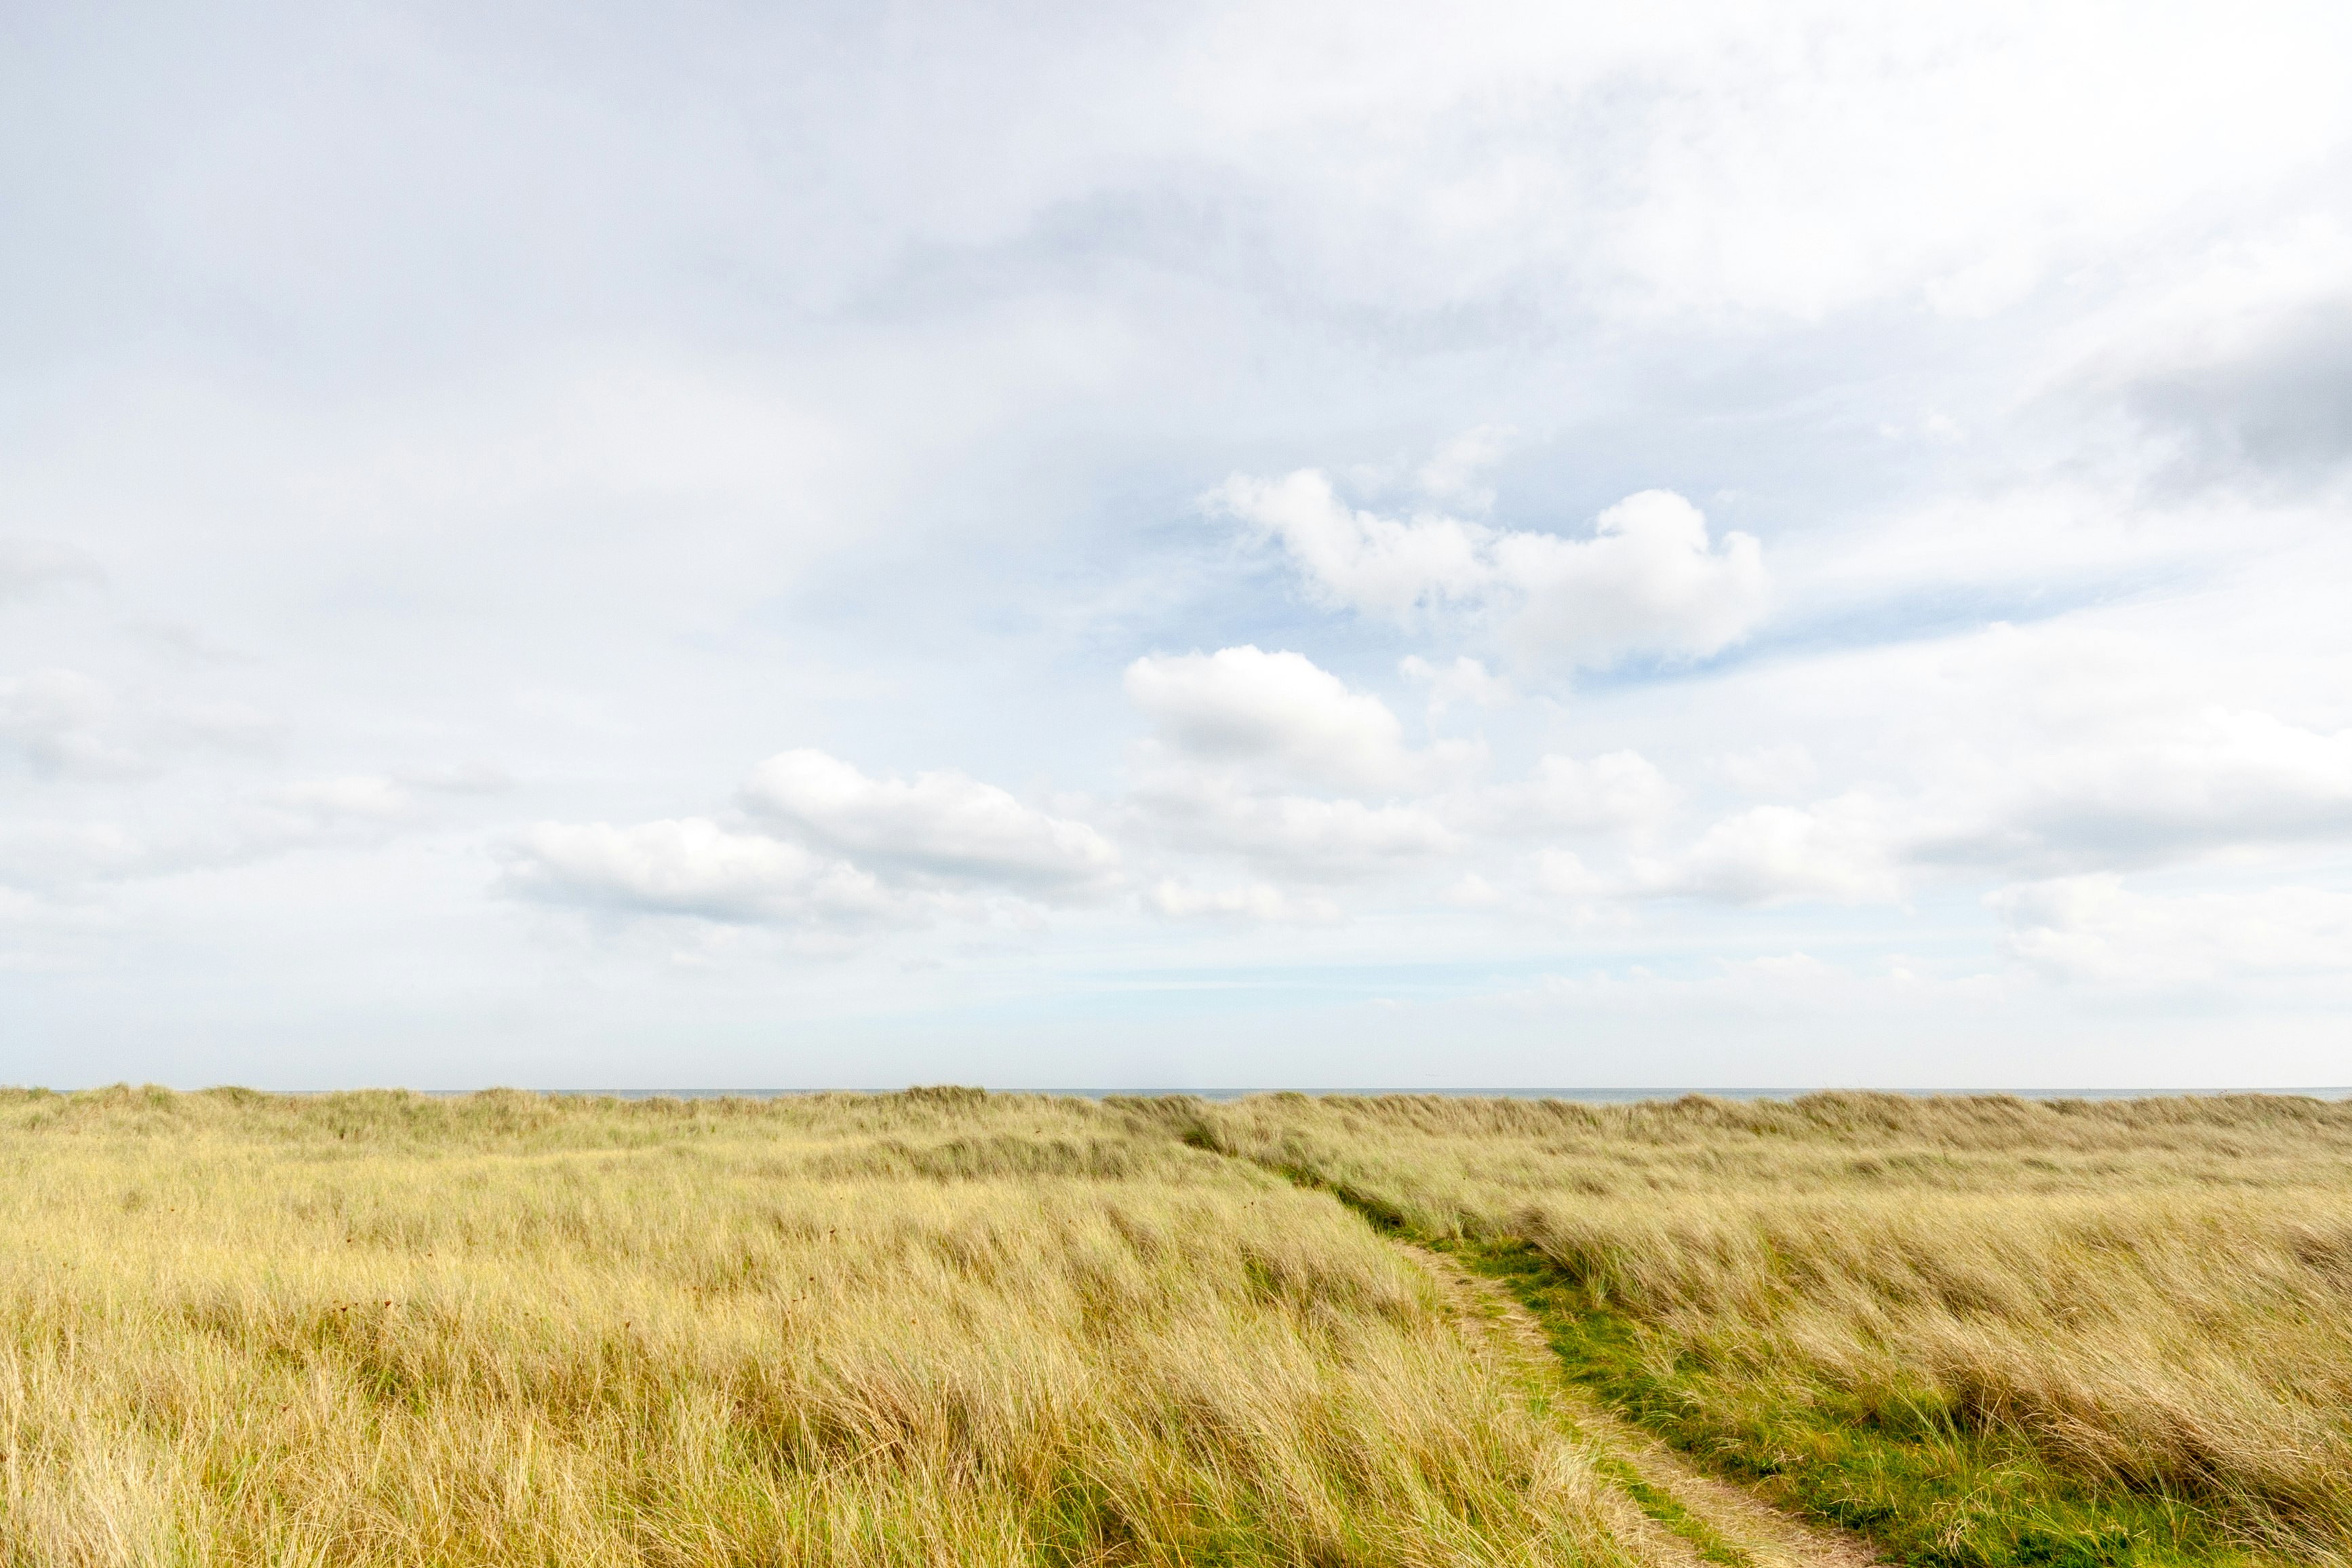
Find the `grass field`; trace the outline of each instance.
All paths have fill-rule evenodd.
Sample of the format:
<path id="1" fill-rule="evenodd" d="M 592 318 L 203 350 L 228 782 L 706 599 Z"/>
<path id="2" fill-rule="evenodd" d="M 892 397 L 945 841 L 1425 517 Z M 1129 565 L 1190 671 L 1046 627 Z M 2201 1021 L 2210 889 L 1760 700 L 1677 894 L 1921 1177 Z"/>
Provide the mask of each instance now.
<path id="1" fill-rule="evenodd" d="M 2074 1103 L 1843 1094 L 1746 1106 L 1700 1100 L 1620 1108 L 1413 1098 L 1354 1100 L 1269 1097 L 1198 1110 L 1193 1139 L 1331 1188 L 1384 1224 L 1444 1245 L 1516 1286 L 1579 1379 L 1678 1446 L 1813 1515 L 1865 1531 L 1896 1561 L 1958 1564 L 2227 1562 L 2258 1547 L 2294 1561 L 2344 1561 L 2352 1545 L 2352 1105 L 2261 1097 Z"/>
<path id="2" fill-rule="evenodd" d="M 369 1093 L 300 1098 L 125 1089 L 0 1092 L 0 1563 L 1082 1563 L 1675 1565 L 1699 1560 L 1647 1522 L 1681 1512 L 1549 1408 L 1522 1359 L 1470 1317 L 1416 1241 L 1500 1282 L 1534 1313 L 1569 1377 L 1687 1455 L 1784 1508 L 1865 1533 L 1889 1562 L 1942 1564 L 2155 1564 L 2352 1560 L 2352 1107 L 2266 1099 L 2074 1104 L 1844 1095 L 1753 1106 L 1699 1100 L 1618 1108 L 1424 1098 L 1086 1100 L 950 1090 L 696 1102 Z M 1708 1561 L 1764 1563 L 1693 1526 Z"/>
<path id="3" fill-rule="evenodd" d="M 1411 1263 L 1336 1204 L 1097 1104 L 956 1093 L 696 1103 L 357 1094 L 302 1099 L 125 1090 L 0 1096 L 0 1559 L 9 1563 L 1624 1563 L 1604 1489 Z"/>

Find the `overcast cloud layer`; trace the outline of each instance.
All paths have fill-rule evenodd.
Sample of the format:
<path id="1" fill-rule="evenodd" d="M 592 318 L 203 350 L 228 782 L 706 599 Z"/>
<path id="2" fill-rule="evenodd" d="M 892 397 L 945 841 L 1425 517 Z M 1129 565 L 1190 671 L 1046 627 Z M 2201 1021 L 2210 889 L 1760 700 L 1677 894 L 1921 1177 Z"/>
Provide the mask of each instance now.
<path id="1" fill-rule="evenodd" d="M 660 1087 L 1445 1085 L 2300 1086 L 2352 1081 L 2352 28 L 2341 5 L 2158 7 L 2033 5 L 715 7 L 18 8 L 0 47 L 0 1081 Z"/>

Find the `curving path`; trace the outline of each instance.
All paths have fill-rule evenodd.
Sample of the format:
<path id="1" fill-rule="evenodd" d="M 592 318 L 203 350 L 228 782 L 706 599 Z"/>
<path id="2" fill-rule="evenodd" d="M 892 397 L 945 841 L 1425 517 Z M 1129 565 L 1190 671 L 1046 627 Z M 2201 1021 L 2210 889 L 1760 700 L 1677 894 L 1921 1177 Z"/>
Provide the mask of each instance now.
<path id="1" fill-rule="evenodd" d="M 1602 1469 L 1628 1480 L 1622 1533 L 1654 1562 L 1683 1568 L 1709 1563 L 1769 1568 L 1868 1568 L 1880 1561 L 1872 1547 L 1859 1536 L 1808 1522 L 1702 1470 L 1650 1435 L 1615 1415 L 1561 1373 L 1538 1322 L 1501 1284 L 1472 1274 L 1443 1253 L 1399 1241 L 1430 1273 L 1462 1314 L 1500 1342 L 1541 1400 L 1591 1452 Z"/>

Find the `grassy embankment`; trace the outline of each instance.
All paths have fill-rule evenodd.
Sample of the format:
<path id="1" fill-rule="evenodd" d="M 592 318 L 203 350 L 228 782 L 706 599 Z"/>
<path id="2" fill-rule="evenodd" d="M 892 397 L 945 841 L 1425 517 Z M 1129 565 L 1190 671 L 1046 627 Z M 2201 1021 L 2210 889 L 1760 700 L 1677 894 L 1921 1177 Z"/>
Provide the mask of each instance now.
<path id="1" fill-rule="evenodd" d="M 1274 1096 L 1190 1111 L 1192 1139 L 1337 1191 L 1381 1224 L 1442 1247 L 1513 1285 L 1579 1379 L 1671 1442 L 1781 1502 L 1869 1533 L 1895 1562 L 1960 1565 L 2229 1563 L 2256 1550 L 2302 1563 L 2352 1557 L 2352 1106 L 2255 1097 L 2098 1103 L 1825 1095 L 1786 1105 L 1701 1101 L 1609 1108 L 1411 1097 L 1362 1101 Z"/>
<path id="2" fill-rule="evenodd" d="M 0 1092 L 0 1563 L 10 1564 L 984 1563 L 1632 1564 L 1611 1528 L 1625 1510 L 1412 1262 L 1327 1197 L 1176 1141 L 1159 1121 L 1083 1101 L 943 1094 L 683 1104 L 362 1094 L 304 1099 L 115 1089 L 68 1097 Z"/>

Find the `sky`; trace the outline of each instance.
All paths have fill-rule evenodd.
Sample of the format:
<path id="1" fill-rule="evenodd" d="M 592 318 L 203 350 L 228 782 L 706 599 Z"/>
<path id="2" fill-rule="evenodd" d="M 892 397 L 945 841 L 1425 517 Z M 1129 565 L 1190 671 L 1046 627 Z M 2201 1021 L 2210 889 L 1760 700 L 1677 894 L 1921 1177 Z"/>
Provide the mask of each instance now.
<path id="1" fill-rule="evenodd" d="M 0 1082 L 552 1087 L 2257 1087 L 2352 1084 L 2352 13 L 2340 5 L 318 5 L 0 8 Z"/>

